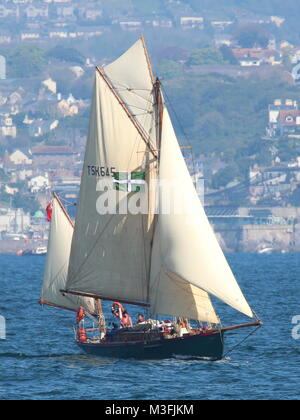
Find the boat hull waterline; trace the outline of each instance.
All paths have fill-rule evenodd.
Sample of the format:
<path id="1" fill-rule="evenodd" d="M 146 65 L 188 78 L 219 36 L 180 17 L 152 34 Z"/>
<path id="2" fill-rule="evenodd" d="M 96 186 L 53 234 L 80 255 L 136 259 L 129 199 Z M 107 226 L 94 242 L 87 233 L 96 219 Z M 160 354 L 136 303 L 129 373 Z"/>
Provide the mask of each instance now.
<path id="1" fill-rule="evenodd" d="M 194 357 L 206 360 L 216 361 L 222 359 L 224 349 L 223 338 L 224 332 L 216 331 L 211 333 L 166 339 L 158 340 L 146 342 L 142 341 L 129 343 L 129 342 L 124 343 L 118 342 L 114 343 L 110 342 L 95 343 L 91 342 L 77 342 L 78 346 L 84 351 L 89 354 L 105 357 L 120 358 L 151 359 L 157 359 L 170 358 L 176 356 L 181 356 Z"/>

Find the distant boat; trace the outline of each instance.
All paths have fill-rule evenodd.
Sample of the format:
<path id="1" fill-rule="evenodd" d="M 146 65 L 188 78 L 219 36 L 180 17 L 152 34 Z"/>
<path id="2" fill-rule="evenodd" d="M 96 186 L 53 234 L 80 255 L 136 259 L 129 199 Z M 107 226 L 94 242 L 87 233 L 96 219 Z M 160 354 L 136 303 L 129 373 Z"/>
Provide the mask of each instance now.
<path id="1" fill-rule="evenodd" d="M 38 247 L 31 249 L 28 248 L 28 249 L 18 251 L 17 255 L 18 254 L 20 256 L 42 256 L 47 254 L 47 247 L 41 246 L 42 247 Z"/>
<path id="2" fill-rule="evenodd" d="M 218 360 L 223 357 L 225 331 L 262 325 L 248 304 L 228 264 L 205 214 L 181 152 L 163 96 L 159 79 L 154 78 L 144 39 L 140 38 L 121 58 L 103 68 L 96 67 L 94 91 L 75 227 L 57 195 L 53 198 L 53 209 L 41 303 L 78 312 L 76 342 L 83 351 L 100 356 L 128 358 L 164 358 L 176 355 Z M 223 328 L 211 301 L 210 294 L 251 318 L 252 322 Z M 188 209 L 180 212 L 166 212 L 163 206 L 168 194 L 175 194 L 179 191 L 188 203 Z M 123 305 L 136 305 L 145 316 L 143 323 L 132 325 Z M 102 307 L 102 301 L 114 301 L 111 309 L 119 325 L 109 328 Z M 113 197 L 118 211 L 102 212 L 101 204 L 105 191 Z M 123 203 L 143 201 L 147 201 L 146 211 L 121 211 Z M 82 322 L 84 315 L 97 316 L 97 325 L 91 337 Z M 156 180 L 159 184 L 158 195 L 155 190 Z"/>
<path id="3" fill-rule="evenodd" d="M 258 250 L 258 254 L 270 254 L 275 251 L 274 250 L 274 249 L 270 247 L 266 247 Z"/>

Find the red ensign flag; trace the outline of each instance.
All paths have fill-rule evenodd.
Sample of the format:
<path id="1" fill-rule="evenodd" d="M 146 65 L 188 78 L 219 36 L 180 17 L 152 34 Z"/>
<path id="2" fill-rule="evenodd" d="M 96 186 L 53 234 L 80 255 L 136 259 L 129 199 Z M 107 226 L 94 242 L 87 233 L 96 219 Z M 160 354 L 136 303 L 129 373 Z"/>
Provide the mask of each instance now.
<path id="1" fill-rule="evenodd" d="M 46 210 L 47 216 L 47 220 L 50 221 L 52 220 L 52 202 L 50 202 L 47 207 Z"/>

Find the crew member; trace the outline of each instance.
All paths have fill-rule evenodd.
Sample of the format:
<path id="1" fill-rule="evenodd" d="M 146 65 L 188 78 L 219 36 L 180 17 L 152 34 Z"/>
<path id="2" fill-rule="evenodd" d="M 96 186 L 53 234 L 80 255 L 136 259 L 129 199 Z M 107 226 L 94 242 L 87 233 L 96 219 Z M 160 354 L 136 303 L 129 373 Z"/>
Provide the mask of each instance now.
<path id="1" fill-rule="evenodd" d="M 140 315 L 139 313 L 138 318 L 137 324 L 144 323 L 145 321 L 144 317 L 141 313 Z"/>
<path id="2" fill-rule="evenodd" d="M 83 307 L 84 306 L 80 306 L 80 307 L 77 312 L 76 317 L 76 321 L 79 326 L 80 324 L 84 319 L 85 315 L 85 311 Z"/>
<path id="3" fill-rule="evenodd" d="M 126 309 L 123 314 L 121 323 L 122 327 L 126 328 L 127 327 L 132 327 L 132 320 L 130 316 L 127 312 Z"/>
<path id="4" fill-rule="evenodd" d="M 121 303 L 117 302 L 113 302 L 115 303 L 113 304 L 111 310 L 114 316 L 119 319 L 123 328 L 128 327 L 132 327 L 132 321 L 130 316 L 127 312 L 126 310 Z"/>

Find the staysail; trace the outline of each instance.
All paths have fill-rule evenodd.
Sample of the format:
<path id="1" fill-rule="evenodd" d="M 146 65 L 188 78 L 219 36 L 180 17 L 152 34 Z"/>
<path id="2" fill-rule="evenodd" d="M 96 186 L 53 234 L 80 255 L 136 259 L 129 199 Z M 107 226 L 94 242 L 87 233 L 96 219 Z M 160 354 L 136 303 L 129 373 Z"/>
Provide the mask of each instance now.
<path id="1" fill-rule="evenodd" d="M 79 297 L 68 295 L 64 295 L 59 291 L 66 288 L 67 275 L 71 245 L 73 233 L 73 224 L 65 212 L 57 198 L 55 196 L 53 203 L 52 217 L 49 236 L 47 258 L 44 274 L 44 278 L 41 296 L 41 303 L 71 310 L 77 310 L 82 304 L 89 313 L 95 313 L 95 308 L 94 299 Z"/>
<path id="2" fill-rule="evenodd" d="M 153 107 L 152 79 L 141 39 L 121 60 L 120 67 L 112 65 L 96 71 L 93 100 L 92 104 L 88 137 L 82 176 L 80 193 L 68 273 L 67 289 L 118 300 L 126 299 L 135 302 L 148 302 L 148 280 L 150 264 L 150 240 L 147 229 L 147 214 L 134 214 L 128 211 L 130 199 L 137 200 L 139 193 L 132 189 L 147 180 L 147 163 L 149 156 L 147 150 L 151 147 L 152 129 L 155 125 Z M 140 66 L 138 82 L 128 77 L 128 73 L 123 73 L 122 69 L 132 65 L 132 53 Z M 130 106 L 124 108 L 125 98 L 130 102 Z M 147 121 L 146 128 L 141 126 Z"/>
<path id="3" fill-rule="evenodd" d="M 168 296 L 173 294 L 173 306 L 181 305 L 181 295 L 175 291 L 180 283 L 186 289 L 191 285 L 195 287 L 197 291 L 201 289 L 221 300 L 249 317 L 253 317 L 253 313 L 249 306 L 240 289 L 212 230 L 199 199 L 190 176 L 180 149 L 167 109 L 164 110 L 160 161 L 159 182 L 159 213 L 154 242 L 150 286 L 150 297 L 152 312 L 168 313 L 171 302 Z M 192 295 L 194 290 L 191 288 Z"/>

